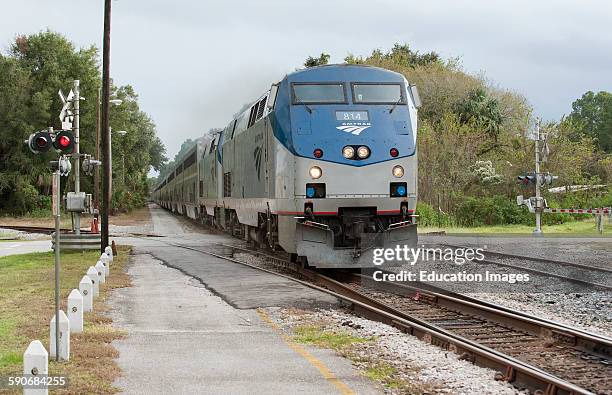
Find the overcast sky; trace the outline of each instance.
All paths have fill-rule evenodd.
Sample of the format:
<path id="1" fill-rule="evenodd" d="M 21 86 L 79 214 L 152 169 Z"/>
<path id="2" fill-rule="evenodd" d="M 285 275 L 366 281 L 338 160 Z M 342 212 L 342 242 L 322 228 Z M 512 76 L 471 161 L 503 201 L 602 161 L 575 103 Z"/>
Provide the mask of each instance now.
<path id="1" fill-rule="evenodd" d="M 301 65 L 307 56 L 328 52 L 332 62 L 341 62 L 348 53 L 367 55 L 375 48 L 388 49 L 396 42 L 409 44 L 412 48 L 424 51 L 435 50 L 445 58 L 460 57 L 466 70 L 473 73 L 483 72 L 493 84 L 522 93 L 544 119 L 557 119 L 571 110 L 571 102 L 587 91 L 612 90 L 612 2 L 580 0 L 531 1 L 451 0 L 414 1 L 410 0 L 354 0 L 350 1 L 314 0 L 303 2 L 283 0 L 270 1 L 236 0 L 113 0 L 111 74 L 117 84 L 132 84 L 140 96 L 141 107 L 153 118 L 171 158 L 185 139 L 198 137 L 209 128 L 226 126 L 232 116 L 244 103 L 254 100 L 274 82 Z M 0 42 L 4 51 L 17 34 L 31 34 L 48 28 L 60 32 L 79 46 L 96 45 L 102 47 L 103 0 L 21 0 L 2 2 L 0 21 Z"/>

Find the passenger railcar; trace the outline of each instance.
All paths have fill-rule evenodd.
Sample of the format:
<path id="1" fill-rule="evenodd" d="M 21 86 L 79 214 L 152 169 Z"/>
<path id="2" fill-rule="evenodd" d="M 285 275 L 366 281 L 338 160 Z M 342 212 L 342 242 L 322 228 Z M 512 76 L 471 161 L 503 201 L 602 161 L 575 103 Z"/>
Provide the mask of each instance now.
<path id="1" fill-rule="evenodd" d="M 289 74 L 234 119 L 209 143 L 196 146 L 179 161 L 174 170 L 154 189 L 154 200 L 166 208 L 224 229 L 251 242 L 285 250 L 295 258 L 317 267 L 372 267 L 373 248 L 393 248 L 399 244 L 414 247 L 417 243 L 415 213 L 417 198 L 417 159 L 416 150 L 418 93 L 401 74 L 379 68 L 360 65 L 330 65 L 305 69 Z"/>

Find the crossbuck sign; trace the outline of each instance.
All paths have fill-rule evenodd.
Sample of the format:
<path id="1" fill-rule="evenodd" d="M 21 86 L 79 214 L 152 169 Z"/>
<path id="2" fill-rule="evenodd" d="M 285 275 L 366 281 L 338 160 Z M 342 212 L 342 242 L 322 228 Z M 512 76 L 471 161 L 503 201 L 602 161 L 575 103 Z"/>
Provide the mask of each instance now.
<path id="1" fill-rule="evenodd" d="M 71 89 L 67 97 L 64 96 L 61 90 L 59 90 L 58 93 L 61 100 L 63 104 L 63 106 L 60 112 L 59 118 L 62 124 L 62 130 L 71 130 L 73 126 L 72 127 L 72 123 L 74 118 L 73 109 L 73 101 L 74 93 Z"/>

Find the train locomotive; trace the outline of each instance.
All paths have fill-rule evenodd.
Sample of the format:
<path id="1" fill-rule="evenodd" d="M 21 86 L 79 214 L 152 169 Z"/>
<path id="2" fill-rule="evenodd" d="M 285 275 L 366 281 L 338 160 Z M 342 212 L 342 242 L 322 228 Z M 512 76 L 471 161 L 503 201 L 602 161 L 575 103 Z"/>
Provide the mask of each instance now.
<path id="1" fill-rule="evenodd" d="M 325 65 L 289 73 L 234 119 L 208 143 L 199 143 L 180 158 L 174 168 L 154 189 L 152 199 L 162 207 L 227 231 L 252 243 L 286 251 L 296 261 L 320 268 L 357 268 L 373 266 L 373 251 L 377 248 L 394 248 L 398 245 L 416 246 L 417 160 L 416 148 L 418 92 L 401 74 L 380 68 L 362 65 Z"/>

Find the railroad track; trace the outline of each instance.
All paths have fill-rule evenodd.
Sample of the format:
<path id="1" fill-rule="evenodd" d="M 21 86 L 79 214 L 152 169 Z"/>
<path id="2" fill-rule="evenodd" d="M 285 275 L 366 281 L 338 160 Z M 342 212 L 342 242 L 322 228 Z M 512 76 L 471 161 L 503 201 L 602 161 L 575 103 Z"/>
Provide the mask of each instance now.
<path id="1" fill-rule="evenodd" d="M 346 287 L 352 289 L 348 296 L 408 320 L 416 319 L 417 323 L 444 330 L 531 365 L 594 393 L 612 394 L 612 339 L 490 303 L 455 293 L 451 295 L 441 288 L 429 286 L 429 291 L 396 283 L 375 281 L 370 276 L 345 272 L 336 273 L 335 283 L 330 286 L 330 278 L 322 278 L 320 273 L 307 273 L 310 279 L 340 293 L 346 293 Z M 498 370 L 506 380 L 513 382 L 519 388 L 527 383 L 517 378 L 513 380 L 507 366 L 505 372 Z M 464 352 L 461 357 L 478 363 L 477 355 Z M 424 339 L 436 344 L 435 338 L 425 335 Z M 442 342 L 441 347 L 449 350 L 449 344 Z M 245 253 L 252 251 L 241 248 Z"/>
<path id="2" fill-rule="evenodd" d="M 534 394 L 612 394 L 612 361 L 611 357 L 612 339 L 593 334 L 471 298 L 445 295 L 392 283 L 385 284 L 385 287 L 396 287 L 392 293 L 389 289 L 381 290 L 367 282 L 367 277 L 350 273 L 341 273 L 338 278 L 333 278 L 320 272 L 298 267 L 285 258 L 233 245 L 217 244 L 213 251 L 161 241 L 166 244 L 195 251 L 284 277 L 335 296 L 346 303 L 359 315 L 391 325 L 405 332 L 446 350 L 452 351 L 477 365 L 493 369 L 498 372 L 496 378 L 505 380 L 520 389 L 527 389 Z M 287 272 L 286 274 L 235 258 L 236 252 L 264 257 L 266 263 Z M 296 274 L 307 280 L 297 279 Z"/>
<path id="3" fill-rule="evenodd" d="M 0 228 L 21 231 L 31 233 L 51 234 L 56 231 L 54 227 L 25 226 L 7 225 L 0 225 Z M 63 228 L 59 231 L 63 233 L 68 232 L 72 230 Z M 90 233 L 89 230 L 82 229 L 81 232 L 84 233 Z"/>
<path id="4" fill-rule="evenodd" d="M 32 233 L 51 234 L 55 232 L 55 228 L 53 227 L 24 226 L 6 225 L 0 225 L 0 229 L 8 229 Z M 164 237 L 158 234 L 146 233 L 137 233 L 131 232 L 128 234 L 137 237 Z M 61 233 L 68 233 L 72 232 L 72 229 L 62 228 L 60 230 Z M 88 229 L 81 228 L 81 234 L 89 234 L 92 232 Z M 110 234 L 111 237 L 116 237 L 116 234 Z"/>
<path id="5" fill-rule="evenodd" d="M 612 291 L 612 269 L 578 263 L 554 260 L 550 259 L 511 254 L 492 251 L 484 251 L 485 259 L 477 263 L 488 264 L 498 266 L 506 267 L 519 270 L 548 278 L 552 277 L 557 278 L 569 283 L 578 285 L 600 291 Z M 457 248 L 466 248 L 465 246 L 461 246 L 443 243 L 438 246 L 456 249 Z"/>

